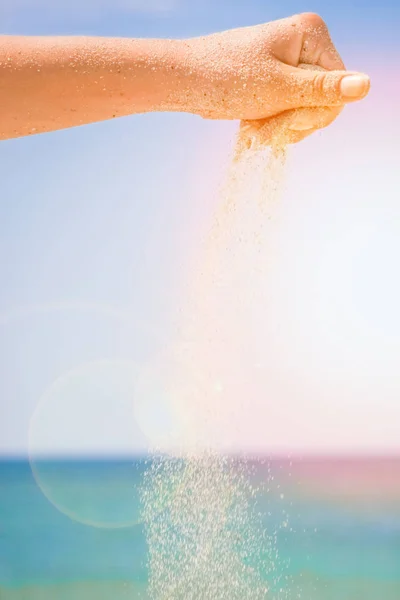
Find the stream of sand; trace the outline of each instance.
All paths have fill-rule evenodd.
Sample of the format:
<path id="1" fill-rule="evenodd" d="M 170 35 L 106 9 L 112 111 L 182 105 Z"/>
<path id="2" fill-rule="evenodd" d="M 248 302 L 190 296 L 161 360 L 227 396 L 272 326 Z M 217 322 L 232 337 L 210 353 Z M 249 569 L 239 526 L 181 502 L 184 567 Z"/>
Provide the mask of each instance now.
<path id="1" fill-rule="evenodd" d="M 232 369 L 234 359 L 241 355 L 248 315 L 261 292 L 258 284 L 268 266 L 268 230 L 272 213 L 282 188 L 286 149 L 280 141 L 271 148 L 249 144 L 244 134 L 240 133 L 225 186 L 222 191 L 211 231 L 183 313 L 180 337 L 174 348 L 174 360 L 184 374 L 185 384 L 172 373 L 170 382 L 175 420 L 180 423 L 174 440 L 169 440 L 170 453 L 161 453 L 153 460 L 145 478 L 142 499 L 149 551 L 149 595 L 152 600 L 260 600 L 267 597 L 268 589 L 265 572 L 273 579 L 277 577 L 278 556 L 273 541 L 262 528 L 255 500 L 257 493 L 250 483 L 245 462 L 237 464 L 228 453 L 219 451 L 223 436 L 232 434 L 235 418 L 239 418 L 245 399 L 231 397 L 229 403 L 219 401 L 224 373 Z"/>

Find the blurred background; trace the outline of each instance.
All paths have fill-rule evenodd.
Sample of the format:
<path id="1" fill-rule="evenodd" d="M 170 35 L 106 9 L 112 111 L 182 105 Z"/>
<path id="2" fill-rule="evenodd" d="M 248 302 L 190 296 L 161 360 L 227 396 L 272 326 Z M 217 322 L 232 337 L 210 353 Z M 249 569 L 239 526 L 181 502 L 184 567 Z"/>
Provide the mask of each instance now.
<path id="1" fill-rule="evenodd" d="M 146 597 L 147 549 L 140 517 L 138 489 L 148 449 L 175 418 L 163 383 L 163 358 L 175 341 L 188 285 L 203 241 L 212 221 L 216 197 L 237 125 L 180 114 L 146 114 L 0 144 L 1 199 L 0 208 L 0 600 Z M 348 69 L 368 72 L 372 81 L 371 95 L 360 104 L 349 106 L 333 126 L 290 150 L 283 196 L 276 210 L 272 260 L 264 283 L 266 303 L 250 316 L 257 330 L 256 359 L 223 382 L 224 389 L 246 389 L 261 378 L 264 392 L 251 401 L 229 441 L 230 453 L 250 452 L 255 459 L 254 478 L 272 482 L 262 499 L 269 528 L 276 529 L 281 575 L 273 584 L 272 598 L 394 600 L 400 598 L 400 327 L 397 261 L 400 251 L 399 99 L 400 7 L 394 0 L 371 2 L 284 1 L 273 6 L 260 0 L 222 2 L 178 0 L 69 0 L 4 0 L 0 7 L 3 34 L 92 35 L 140 37 L 186 37 L 273 20 L 306 11 L 318 12 L 325 20 Z"/>

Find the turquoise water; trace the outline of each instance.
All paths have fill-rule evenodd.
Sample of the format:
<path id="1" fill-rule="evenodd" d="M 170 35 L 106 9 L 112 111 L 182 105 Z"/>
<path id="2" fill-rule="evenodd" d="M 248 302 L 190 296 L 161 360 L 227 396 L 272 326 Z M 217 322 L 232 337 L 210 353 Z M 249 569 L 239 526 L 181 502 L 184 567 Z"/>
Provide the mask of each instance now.
<path id="1" fill-rule="evenodd" d="M 0 600 L 86 598 L 145 598 L 146 594 L 148 550 L 140 517 L 138 488 L 146 465 L 141 460 L 127 461 L 72 461 L 37 463 L 33 472 L 28 462 L 18 461 L 0 462 Z M 400 600 L 400 459 L 349 461 L 331 461 L 319 459 L 310 461 L 256 461 L 252 463 L 254 480 L 265 483 L 265 489 L 259 494 L 258 503 L 264 528 L 269 532 L 275 532 L 279 584 L 271 581 L 271 598 L 302 598 L 326 600 Z M 265 556 L 265 576 L 268 580 L 269 559 Z"/>

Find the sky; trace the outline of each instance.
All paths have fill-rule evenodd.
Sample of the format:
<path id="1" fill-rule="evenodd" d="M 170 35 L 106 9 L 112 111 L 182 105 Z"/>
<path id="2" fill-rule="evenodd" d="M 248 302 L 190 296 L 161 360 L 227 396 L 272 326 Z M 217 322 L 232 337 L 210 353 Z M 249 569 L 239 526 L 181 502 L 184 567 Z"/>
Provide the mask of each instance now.
<path id="1" fill-rule="evenodd" d="M 211 222 L 217 188 L 237 123 L 209 122 L 184 114 L 150 114 L 0 143 L 2 187 L 0 209 L 0 455 L 25 455 L 29 453 L 114 455 L 142 451 L 169 422 L 169 403 L 162 390 L 163 357 L 175 338 L 185 294 L 201 244 Z M 290 150 L 287 178 L 274 237 L 274 264 L 267 282 L 269 305 L 252 316 L 260 332 L 258 348 L 261 362 L 226 383 L 226 389 L 250 390 L 258 369 L 264 370 L 265 392 L 252 400 L 231 441 L 231 448 L 270 452 L 397 453 L 400 439 L 400 283 L 397 275 L 400 250 L 399 98 L 400 10 L 395 0 L 379 2 L 284 1 L 273 5 L 258 0 L 191 3 L 187 0 L 86 0 L 64 2 L 7 0 L 0 7 L 2 31 L 8 34 L 80 34 L 141 37 L 185 37 L 267 21 L 304 11 L 321 13 L 348 68 L 368 72 L 373 80 L 370 96 L 362 103 L 348 107 L 333 126 Z M 152 403 L 158 392 L 162 405 Z"/>

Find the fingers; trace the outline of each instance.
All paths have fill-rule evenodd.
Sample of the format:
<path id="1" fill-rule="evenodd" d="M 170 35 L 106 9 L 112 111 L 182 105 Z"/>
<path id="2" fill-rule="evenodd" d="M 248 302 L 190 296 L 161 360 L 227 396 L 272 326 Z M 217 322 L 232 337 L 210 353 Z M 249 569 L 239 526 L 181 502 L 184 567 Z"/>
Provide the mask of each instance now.
<path id="1" fill-rule="evenodd" d="M 329 71 L 332 70 L 345 70 L 345 66 L 338 52 L 332 42 L 332 45 L 328 45 L 322 49 L 321 53 L 320 53 L 316 64 L 322 68 Z"/>
<path id="2" fill-rule="evenodd" d="M 282 121 L 287 118 L 282 115 L 268 119 L 253 121 L 241 121 L 238 139 L 236 146 L 236 158 L 240 157 L 243 152 L 247 150 L 261 150 L 269 146 L 273 148 L 283 148 L 285 145 L 297 143 L 301 141 L 310 134 L 310 131 L 294 131 L 286 130 L 284 136 L 282 129 Z"/>
<path id="3" fill-rule="evenodd" d="M 367 75 L 346 71 L 343 62 L 332 41 L 327 27 L 322 18 L 313 13 L 304 13 L 290 18 L 290 28 L 297 33 L 293 37 L 294 42 L 288 46 L 296 48 L 296 60 L 287 61 L 281 58 L 281 65 L 284 84 L 285 101 L 287 108 L 329 106 L 338 106 L 359 100 L 367 96 L 370 86 L 370 81 Z M 309 67 L 307 71 L 297 68 L 304 63 Z"/>
<path id="4" fill-rule="evenodd" d="M 338 107 L 327 107 L 305 108 L 300 108 L 291 112 L 290 122 L 287 127 L 290 131 L 305 132 L 312 132 L 329 126 L 339 115 L 343 109 L 343 105 Z"/>
<path id="5" fill-rule="evenodd" d="M 338 106 L 363 99 L 368 94 L 370 87 L 370 80 L 368 76 L 362 73 L 343 71 L 324 71 L 309 69 L 303 69 L 291 67 L 287 65 L 282 65 L 284 78 L 286 82 L 287 96 L 287 103 L 290 108 L 305 107 L 332 106 Z"/>
<path id="6" fill-rule="evenodd" d="M 298 143 L 313 133 L 331 124 L 337 117 L 343 108 L 343 106 L 334 107 L 303 108 L 287 111 L 277 116 L 272 118 L 253 121 L 241 121 L 239 140 L 240 152 L 246 149 L 257 149 L 267 146 Z"/>
<path id="7" fill-rule="evenodd" d="M 345 70 L 345 66 L 330 36 L 327 26 L 321 17 L 314 13 L 305 13 L 292 17 L 301 35 L 302 39 L 298 63 L 315 64 L 327 70 Z"/>

